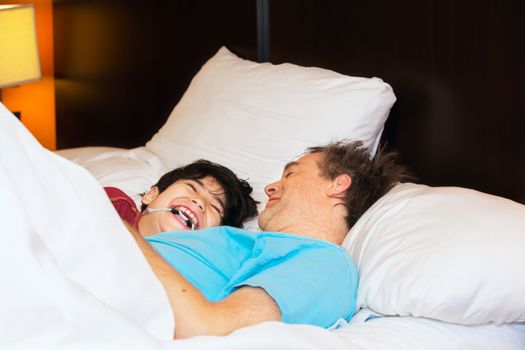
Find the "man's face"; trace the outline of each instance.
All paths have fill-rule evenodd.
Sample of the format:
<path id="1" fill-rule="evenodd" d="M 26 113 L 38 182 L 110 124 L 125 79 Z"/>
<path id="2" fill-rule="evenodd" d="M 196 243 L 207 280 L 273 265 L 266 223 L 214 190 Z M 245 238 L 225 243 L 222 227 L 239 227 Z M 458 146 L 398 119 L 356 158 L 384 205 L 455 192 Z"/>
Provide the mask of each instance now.
<path id="1" fill-rule="evenodd" d="M 138 223 L 139 231 L 142 236 L 148 236 L 161 232 L 179 230 L 190 230 L 187 219 L 194 225 L 194 229 L 201 229 L 220 225 L 223 217 L 226 198 L 223 188 L 220 185 L 213 177 L 207 177 L 196 180 L 190 180 L 182 179 L 177 181 L 171 185 L 162 192 L 158 194 L 158 188 L 154 187 L 143 197 L 142 201 L 147 207 L 152 209 L 159 208 L 166 208 L 177 209 L 182 215 L 167 211 L 160 211 L 149 213 L 143 213 Z"/>
<path id="2" fill-rule="evenodd" d="M 290 163 L 286 166 L 281 179 L 265 187 L 265 191 L 269 198 L 266 206 L 259 216 L 259 225 L 264 231 L 283 232 L 302 234 L 302 232 L 294 232 L 297 223 L 312 222 L 321 222 L 330 218 L 323 218 L 320 209 L 327 204 L 326 190 L 330 186 L 331 181 L 322 177 L 320 173 L 321 171 L 318 164 L 322 159 L 322 153 L 306 154 L 296 161 Z"/>

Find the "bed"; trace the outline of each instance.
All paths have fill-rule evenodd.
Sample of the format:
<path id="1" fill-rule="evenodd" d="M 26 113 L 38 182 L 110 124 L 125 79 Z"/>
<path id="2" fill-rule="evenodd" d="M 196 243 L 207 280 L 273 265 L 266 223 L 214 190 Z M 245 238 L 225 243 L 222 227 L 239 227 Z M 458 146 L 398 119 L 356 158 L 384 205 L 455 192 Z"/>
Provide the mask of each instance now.
<path id="1" fill-rule="evenodd" d="M 399 184 L 372 206 L 352 228 L 343 244 L 360 269 L 358 311 L 351 321 L 327 330 L 311 326 L 269 322 L 241 329 L 225 337 L 197 337 L 185 340 L 171 340 L 174 324 L 165 294 L 104 194 L 101 186 L 118 186 L 137 200 L 166 170 L 202 158 L 225 164 L 253 185 L 256 198 L 264 204 L 263 185 L 278 178 L 284 164 L 302 153 L 306 147 L 344 138 L 361 139 L 374 155 L 396 94 L 382 79 L 347 76 L 323 69 L 286 64 L 257 63 L 242 59 L 223 47 L 200 70 L 162 128 L 142 147 L 127 149 L 108 147 L 85 147 L 51 152 L 44 149 L 7 109 L 1 106 L 0 148 L 2 195 L 0 211 L 6 224 L 0 252 L 3 286 L 0 291 L 0 348 L 195 349 L 481 349 L 517 350 L 525 348 L 525 206 L 507 199 L 460 187 L 434 187 L 413 183 Z M 258 230 L 255 220 L 245 223 L 248 230 Z"/>

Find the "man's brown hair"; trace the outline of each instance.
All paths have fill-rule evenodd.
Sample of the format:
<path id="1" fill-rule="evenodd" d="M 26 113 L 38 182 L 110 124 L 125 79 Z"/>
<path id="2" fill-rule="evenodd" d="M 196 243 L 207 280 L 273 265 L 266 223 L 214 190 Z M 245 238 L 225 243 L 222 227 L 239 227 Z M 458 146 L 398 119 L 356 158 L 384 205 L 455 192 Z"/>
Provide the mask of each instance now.
<path id="1" fill-rule="evenodd" d="M 308 148 L 306 153 L 321 153 L 323 157 L 318 165 L 321 170 L 321 176 L 332 180 L 342 174 L 348 174 L 352 180 L 351 185 L 344 195 L 343 203 L 347 210 L 346 222 L 349 229 L 353 226 L 366 210 L 398 183 L 413 179 L 412 175 L 408 172 L 406 167 L 400 165 L 396 163 L 397 154 L 393 152 L 386 153 L 384 147 L 379 148 L 374 158 L 370 159 L 370 151 L 364 147 L 362 141 L 337 141 L 324 146 L 312 147 Z"/>

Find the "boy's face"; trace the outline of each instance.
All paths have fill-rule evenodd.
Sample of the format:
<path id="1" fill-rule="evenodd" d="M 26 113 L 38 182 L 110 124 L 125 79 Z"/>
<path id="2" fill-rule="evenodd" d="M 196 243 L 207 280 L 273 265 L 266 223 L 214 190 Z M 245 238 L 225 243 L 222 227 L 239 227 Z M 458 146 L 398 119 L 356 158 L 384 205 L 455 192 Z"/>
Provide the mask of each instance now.
<path id="1" fill-rule="evenodd" d="M 149 213 L 143 213 L 138 223 L 139 232 L 143 237 L 148 236 L 162 232 L 180 230 L 190 230 L 187 219 L 194 225 L 194 229 L 201 229 L 220 225 L 223 217 L 226 198 L 224 190 L 220 185 L 213 177 L 208 176 L 201 179 L 195 180 L 190 180 L 182 179 L 175 182 L 160 193 L 157 187 L 153 187 L 142 197 L 142 203 L 151 209 L 164 208 L 176 209 L 183 215 L 179 215 L 169 211 L 160 211 Z"/>

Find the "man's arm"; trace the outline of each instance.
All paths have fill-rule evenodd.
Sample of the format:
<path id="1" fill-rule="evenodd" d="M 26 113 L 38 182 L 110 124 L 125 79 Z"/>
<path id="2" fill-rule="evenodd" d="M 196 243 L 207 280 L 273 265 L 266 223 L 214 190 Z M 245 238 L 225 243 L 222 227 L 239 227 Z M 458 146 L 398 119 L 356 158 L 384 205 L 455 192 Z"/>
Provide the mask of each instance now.
<path id="1" fill-rule="evenodd" d="M 266 321 L 281 320 L 281 313 L 275 301 L 261 288 L 245 286 L 240 288 L 222 301 L 214 302 L 209 302 L 198 289 L 189 282 L 177 271 L 168 264 L 142 237 L 138 232 L 128 225 L 127 226 L 157 277 L 163 285 L 168 297 L 176 323 L 175 338 L 183 338 L 198 335 L 225 335 L 237 329 Z"/>

